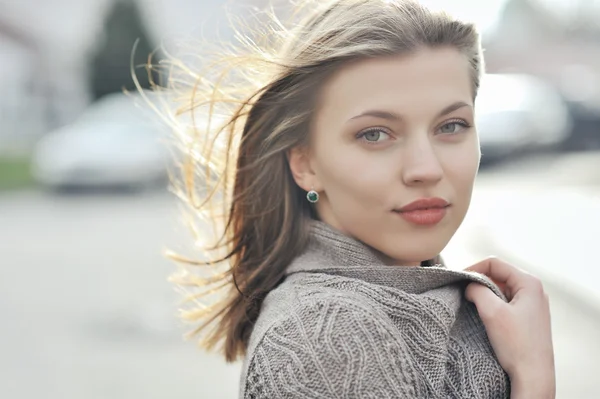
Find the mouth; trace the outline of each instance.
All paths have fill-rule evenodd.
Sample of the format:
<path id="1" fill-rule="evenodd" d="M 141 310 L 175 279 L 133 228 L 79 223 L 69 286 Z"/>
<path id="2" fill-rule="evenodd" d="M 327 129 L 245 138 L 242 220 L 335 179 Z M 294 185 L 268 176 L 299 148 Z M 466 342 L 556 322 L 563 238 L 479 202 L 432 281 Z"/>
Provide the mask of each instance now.
<path id="1" fill-rule="evenodd" d="M 424 198 L 413 202 L 401 208 L 392 210 L 393 212 L 412 224 L 419 225 L 433 226 L 441 222 L 444 218 L 450 205 L 446 200 L 439 198 Z"/>

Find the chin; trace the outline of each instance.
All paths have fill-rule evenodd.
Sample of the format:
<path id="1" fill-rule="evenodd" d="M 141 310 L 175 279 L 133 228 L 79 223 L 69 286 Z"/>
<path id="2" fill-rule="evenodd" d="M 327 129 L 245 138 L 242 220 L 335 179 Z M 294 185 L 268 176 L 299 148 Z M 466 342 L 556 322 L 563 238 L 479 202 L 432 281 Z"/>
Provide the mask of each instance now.
<path id="1" fill-rule="evenodd" d="M 346 229 L 347 234 L 364 243 L 379 252 L 386 259 L 386 263 L 401 265 L 399 264 L 412 265 L 436 258 L 446 246 L 449 242 L 455 230 L 453 224 L 443 226 L 439 226 L 434 229 L 418 229 L 398 232 L 395 228 L 387 228 L 379 229 L 369 226 L 362 229 Z M 351 226 L 362 225 L 359 223 L 348 223 Z"/>

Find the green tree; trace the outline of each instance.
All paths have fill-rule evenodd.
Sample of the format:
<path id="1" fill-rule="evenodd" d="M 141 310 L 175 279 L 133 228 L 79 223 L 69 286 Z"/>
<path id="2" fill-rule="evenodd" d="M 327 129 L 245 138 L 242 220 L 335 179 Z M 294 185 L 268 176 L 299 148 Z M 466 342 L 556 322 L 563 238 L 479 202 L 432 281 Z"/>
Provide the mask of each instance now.
<path id="1" fill-rule="evenodd" d="M 115 3 L 104 24 L 104 30 L 105 38 L 98 51 L 91 61 L 92 81 L 91 87 L 95 98 L 99 98 L 107 94 L 121 91 L 124 89 L 135 90 L 134 82 L 131 76 L 131 58 L 135 42 L 139 40 L 135 54 L 133 65 L 140 83 L 145 88 L 149 88 L 149 77 L 147 72 L 143 67 L 147 62 L 149 54 L 155 50 L 154 46 L 151 42 L 135 2 L 127 0 L 115 1 Z M 157 51 L 153 57 L 153 63 L 157 63 L 160 56 Z M 157 74 L 153 73 L 153 79 L 157 80 Z"/>

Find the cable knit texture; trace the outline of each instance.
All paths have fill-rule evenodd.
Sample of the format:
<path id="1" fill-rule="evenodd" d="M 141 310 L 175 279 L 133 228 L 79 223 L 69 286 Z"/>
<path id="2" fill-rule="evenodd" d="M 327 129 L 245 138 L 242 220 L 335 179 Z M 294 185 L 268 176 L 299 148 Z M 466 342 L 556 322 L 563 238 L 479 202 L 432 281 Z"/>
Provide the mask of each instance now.
<path id="1" fill-rule="evenodd" d="M 450 270 L 440 265 L 429 267 L 386 266 L 371 248 L 334 230 L 322 222 L 313 222 L 310 245 L 288 268 L 286 280 L 266 297 L 251 337 L 241 379 L 241 397 L 245 399 L 282 398 L 509 398 L 510 381 L 497 361 L 475 307 L 464 299 L 464 289 L 467 283 L 474 281 L 484 284 L 505 300 L 504 296 L 493 283 L 480 274 Z"/>

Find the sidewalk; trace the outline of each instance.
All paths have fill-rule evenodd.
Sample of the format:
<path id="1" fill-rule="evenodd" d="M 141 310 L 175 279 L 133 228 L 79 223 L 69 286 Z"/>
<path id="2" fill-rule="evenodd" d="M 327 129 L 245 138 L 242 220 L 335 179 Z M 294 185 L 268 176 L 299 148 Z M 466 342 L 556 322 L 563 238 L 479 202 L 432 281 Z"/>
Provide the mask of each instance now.
<path id="1" fill-rule="evenodd" d="M 486 250 L 529 271 L 543 280 L 586 304 L 596 311 L 600 313 L 600 190 L 593 191 L 580 188 L 562 187 L 526 190 L 522 187 L 509 191 L 505 189 L 486 193 L 475 198 L 475 210 L 470 216 L 472 228 L 476 228 L 475 241 Z"/>

